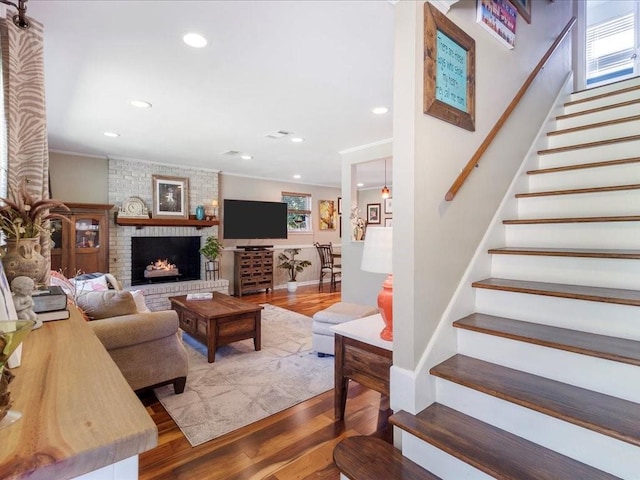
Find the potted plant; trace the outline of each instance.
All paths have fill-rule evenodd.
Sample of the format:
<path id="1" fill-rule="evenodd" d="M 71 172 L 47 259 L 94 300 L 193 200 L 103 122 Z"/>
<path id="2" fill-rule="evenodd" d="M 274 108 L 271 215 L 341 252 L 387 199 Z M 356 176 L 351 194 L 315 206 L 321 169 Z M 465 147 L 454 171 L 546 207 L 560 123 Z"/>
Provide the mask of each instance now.
<path id="1" fill-rule="evenodd" d="M 204 255 L 207 260 L 205 263 L 205 271 L 214 271 L 214 263 L 223 247 L 220 241 L 217 237 L 210 236 L 206 238 L 205 243 L 199 250 L 202 255 Z"/>
<path id="2" fill-rule="evenodd" d="M 51 235 L 51 230 L 47 221 L 56 218 L 68 222 L 70 221 L 66 216 L 54 213 L 49 213 L 49 208 L 58 208 L 69 210 L 61 201 L 49 199 L 36 200 L 27 190 L 28 179 L 24 179 L 18 192 L 10 191 L 10 198 L 0 198 L 0 228 L 6 239 L 6 253 L 1 257 L 9 281 L 18 276 L 27 276 L 31 278 L 37 283 L 42 281 L 46 273 L 46 261 L 40 253 L 40 234 Z"/>
<path id="3" fill-rule="evenodd" d="M 300 252 L 300 248 L 294 248 L 290 249 L 285 249 L 284 252 L 278 255 L 279 263 L 278 267 L 287 270 L 289 279 L 287 286 L 288 292 L 295 292 L 297 288 L 297 274 L 303 271 L 307 267 L 311 265 L 311 262 L 307 260 L 299 260 L 295 258 Z"/>

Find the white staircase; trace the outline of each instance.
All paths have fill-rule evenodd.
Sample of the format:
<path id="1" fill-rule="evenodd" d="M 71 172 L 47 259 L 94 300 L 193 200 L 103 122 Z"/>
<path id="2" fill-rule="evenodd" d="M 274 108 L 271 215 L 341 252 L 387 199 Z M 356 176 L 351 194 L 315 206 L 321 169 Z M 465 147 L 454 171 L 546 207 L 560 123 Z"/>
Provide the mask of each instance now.
<path id="1" fill-rule="evenodd" d="M 574 479 L 609 478 L 640 479 L 640 77 L 627 81 L 570 95 L 565 101 L 562 114 L 550 120 L 547 147 L 537 152 L 537 166 L 524 172 L 527 188 L 516 193 L 500 211 L 518 213 L 501 219 L 486 238 L 503 238 L 503 243 L 490 245 L 490 276 L 471 278 L 476 312 L 455 322 L 458 354 L 430 369 L 435 379 L 435 402 L 416 415 L 398 411 L 390 421 L 403 430 L 402 454 L 443 479 Z"/>

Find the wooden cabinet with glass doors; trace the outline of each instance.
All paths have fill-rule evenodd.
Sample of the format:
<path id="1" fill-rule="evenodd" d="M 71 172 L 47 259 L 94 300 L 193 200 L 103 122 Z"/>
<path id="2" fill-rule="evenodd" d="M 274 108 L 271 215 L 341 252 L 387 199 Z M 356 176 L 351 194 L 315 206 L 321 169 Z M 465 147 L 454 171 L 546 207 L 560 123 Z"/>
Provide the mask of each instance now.
<path id="1" fill-rule="evenodd" d="M 59 219 L 51 220 L 52 231 L 51 270 L 60 271 L 68 277 L 72 277 L 79 273 L 108 272 L 109 266 L 109 213 L 114 205 L 75 203 L 64 202 L 71 211 L 59 210 L 52 210 L 52 212 L 63 214 L 69 218 L 71 222 L 65 222 Z"/>

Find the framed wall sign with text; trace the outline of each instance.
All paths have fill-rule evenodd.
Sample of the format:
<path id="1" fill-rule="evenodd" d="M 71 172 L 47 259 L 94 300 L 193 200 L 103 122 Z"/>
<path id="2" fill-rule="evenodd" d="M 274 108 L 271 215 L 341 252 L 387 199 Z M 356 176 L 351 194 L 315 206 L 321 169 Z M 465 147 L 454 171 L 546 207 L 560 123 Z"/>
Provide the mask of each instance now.
<path id="1" fill-rule="evenodd" d="M 475 131 L 475 41 L 436 8 L 427 2 L 424 7 L 424 113 L 435 117 L 471 131 Z"/>

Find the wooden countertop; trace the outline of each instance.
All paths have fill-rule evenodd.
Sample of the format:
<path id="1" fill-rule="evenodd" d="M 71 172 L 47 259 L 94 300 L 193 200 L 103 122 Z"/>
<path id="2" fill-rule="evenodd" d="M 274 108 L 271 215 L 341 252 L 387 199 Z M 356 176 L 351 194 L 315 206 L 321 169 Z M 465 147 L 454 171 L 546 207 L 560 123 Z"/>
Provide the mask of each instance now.
<path id="1" fill-rule="evenodd" d="M 70 319 L 47 322 L 39 329 L 29 333 L 23 345 L 22 365 L 12 370 L 16 376 L 10 387 L 14 410 L 22 411 L 22 418 L 8 428 L 0 430 L 0 478 L 69 479 L 139 454 L 155 447 L 158 439 L 157 428 L 101 343 L 77 311 L 73 309 Z"/>

